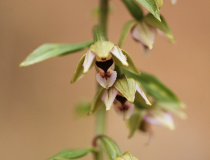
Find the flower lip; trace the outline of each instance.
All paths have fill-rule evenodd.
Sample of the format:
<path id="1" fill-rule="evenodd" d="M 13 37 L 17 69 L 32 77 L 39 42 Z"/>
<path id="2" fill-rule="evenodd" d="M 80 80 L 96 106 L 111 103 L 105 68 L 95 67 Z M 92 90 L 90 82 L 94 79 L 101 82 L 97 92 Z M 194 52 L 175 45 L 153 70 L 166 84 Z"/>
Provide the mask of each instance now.
<path id="1" fill-rule="evenodd" d="M 126 112 L 129 108 L 130 107 L 124 104 L 119 106 L 118 105 L 118 109 L 122 112 Z"/>
<path id="2" fill-rule="evenodd" d="M 128 100 L 124 97 L 119 95 L 118 95 L 117 94 L 116 99 L 123 104 Z"/>
<path id="3" fill-rule="evenodd" d="M 113 59 L 109 59 L 111 60 L 108 60 L 104 62 L 96 61 L 96 63 L 97 67 L 101 68 L 105 73 L 107 72 L 110 67 L 111 67 L 114 62 Z"/>

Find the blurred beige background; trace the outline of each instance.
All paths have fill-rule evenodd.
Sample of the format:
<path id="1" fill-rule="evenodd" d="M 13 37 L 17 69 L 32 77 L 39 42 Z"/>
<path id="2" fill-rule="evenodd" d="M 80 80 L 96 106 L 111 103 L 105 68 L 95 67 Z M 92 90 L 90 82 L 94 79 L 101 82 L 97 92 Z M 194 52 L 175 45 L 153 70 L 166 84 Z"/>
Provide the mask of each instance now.
<path id="1" fill-rule="evenodd" d="M 26 68 L 18 68 L 19 63 L 33 50 L 40 45 L 47 42 L 56 43 L 71 43 L 92 39 L 91 27 L 98 22 L 91 15 L 91 9 L 98 4 L 98 0 L 0 0 L 0 46 L 1 50 L 0 67 L 0 140 L 0 160 L 43 160 L 65 148 L 76 148 L 89 146 L 94 135 L 94 116 L 90 117 L 79 118 L 73 113 L 75 105 L 81 98 L 92 99 L 95 92 L 95 73 L 93 69 L 81 80 L 72 86 L 69 82 L 78 62 L 85 50 L 75 54 L 59 58 L 55 58 Z M 210 160 L 210 108 L 209 104 L 210 86 L 210 76 L 209 72 L 210 66 L 210 41 L 209 0 L 197 1 L 180 0 L 175 6 L 170 5 L 169 1 L 165 0 L 162 12 L 172 29 L 176 39 L 176 44 L 172 45 L 162 37 L 158 35 L 152 53 L 148 56 L 143 56 L 139 44 L 128 38 L 123 48 L 131 54 L 138 67 L 157 76 L 175 92 L 188 106 L 185 112 L 189 115 L 187 120 L 181 120 L 175 117 L 176 130 L 172 132 L 164 128 L 154 127 L 155 135 L 153 142 L 150 146 L 146 146 L 147 135 L 136 134 L 132 140 L 127 140 L 128 132 L 123 122 L 112 110 L 108 112 L 108 123 L 107 134 L 118 142 L 123 151 L 130 151 L 141 160 Z M 122 25 L 132 18 L 119 0 L 112 0 L 111 4 L 115 9 L 109 20 L 109 39 L 117 44 Z M 81 159 L 92 159 L 91 155 Z"/>

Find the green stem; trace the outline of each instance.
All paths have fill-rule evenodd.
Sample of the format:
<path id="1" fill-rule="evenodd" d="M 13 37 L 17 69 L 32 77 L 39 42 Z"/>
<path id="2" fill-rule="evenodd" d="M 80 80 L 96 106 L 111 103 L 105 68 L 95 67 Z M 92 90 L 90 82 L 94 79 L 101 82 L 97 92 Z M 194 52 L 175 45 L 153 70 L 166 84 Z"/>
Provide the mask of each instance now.
<path id="1" fill-rule="evenodd" d="M 106 112 L 104 104 L 102 107 L 100 107 L 96 113 L 96 136 L 105 134 L 106 118 Z M 95 160 L 104 160 L 103 149 L 103 147 L 101 143 L 96 141 L 96 143 L 98 147 L 98 152 L 95 153 Z"/>
<path id="2" fill-rule="evenodd" d="M 99 22 L 101 26 L 105 33 L 106 35 L 107 29 L 107 25 L 108 11 L 108 0 L 100 0 L 100 13 Z"/>
<path id="3" fill-rule="evenodd" d="M 106 115 L 106 113 L 105 106 L 103 106 L 99 108 L 96 114 L 96 136 L 105 134 Z M 105 35 L 103 36 L 106 37 L 107 27 L 108 10 L 108 0 L 100 0 L 100 13 L 99 22 L 102 29 Z M 95 155 L 94 159 L 97 160 L 104 160 L 103 151 L 103 146 L 99 143 L 97 143 L 98 148 L 98 152 L 95 153 Z"/>
<path id="4" fill-rule="evenodd" d="M 99 108 L 96 114 L 96 135 L 103 135 L 105 133 L 106 119 L 106 112 L 104 104 L 103 106 Z"/>

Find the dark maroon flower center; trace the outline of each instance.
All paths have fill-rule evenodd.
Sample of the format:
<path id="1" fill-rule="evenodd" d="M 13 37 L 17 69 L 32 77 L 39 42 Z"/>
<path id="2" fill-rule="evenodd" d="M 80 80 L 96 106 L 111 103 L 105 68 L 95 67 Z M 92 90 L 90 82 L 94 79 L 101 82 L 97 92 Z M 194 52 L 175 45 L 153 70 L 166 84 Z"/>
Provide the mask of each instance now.
<path id="1" fill-rule="evenodd" d="M 112 66 L 113 62 L 113 59 L 109 59 L 111 60 L 108 60 L 104 62 L 96 61 L 96 63 L 97 67 L 102 68 L 100 69 L 104 70 L 105 74 L 106 73 L 108 69 Z"/>

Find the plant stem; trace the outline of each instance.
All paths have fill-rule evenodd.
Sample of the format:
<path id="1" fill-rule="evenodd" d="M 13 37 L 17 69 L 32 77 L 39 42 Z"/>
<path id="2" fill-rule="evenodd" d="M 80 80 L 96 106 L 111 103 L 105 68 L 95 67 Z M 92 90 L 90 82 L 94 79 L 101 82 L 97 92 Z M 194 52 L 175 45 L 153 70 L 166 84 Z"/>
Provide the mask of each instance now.
<path id="1" fill-rule="evenodd" d="M 106 112 L 104 104 L 103 106 L 99 108 L 96 114 L 96 135 L 103 135 L 105 133 L 106 119 Z"/>
<path id="2" fill-rule="evenodd" d="M 106 115 L 106 112 L 104 104 L 102 107 L 100 107 L 96 113 L 96 136 L 105 134 Z M 108 0 L 100 0 L 100 12 L 99 23 L 104 32 L 106 37 L 107 30 L 107 26 L 108 10 Z M 103 151 L 102 145 L 99 143 L 97 143 L 98 147 L 98 152 L 95 153 L 95 155 L 94 159 L 97 160 L 104 160 Z"/>
<path id="3" fill-rule="evenodd" d="M 108 11 L 108 0 L 100 0 L 100 13 L 99 22 L 101 26 L 105 33 L 106 34 L 107 29 L 107 25 Z"/>

